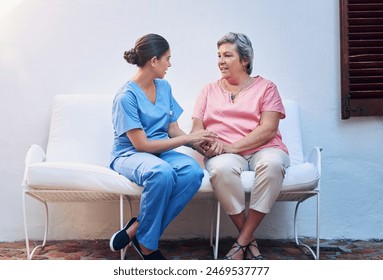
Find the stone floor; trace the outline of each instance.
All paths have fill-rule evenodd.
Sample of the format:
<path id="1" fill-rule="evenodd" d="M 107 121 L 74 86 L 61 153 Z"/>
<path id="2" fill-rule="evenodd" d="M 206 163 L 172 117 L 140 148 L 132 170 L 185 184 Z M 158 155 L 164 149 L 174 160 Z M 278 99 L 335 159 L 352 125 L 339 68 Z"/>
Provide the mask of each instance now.
<path id="1" fill-rule="evenodd" d="M 120 253 L 110 251 L 108 242 L 110 240 L 67 240 L 63 241 L 49 241 L 43 250 L 37 250 L 33 258 L 37 260 L 120 260 Z M 383 240 L 357 241 L 359 240 L 321 240 L 320 260 L 383 260 Z M 191 239 L 189 240 L 179 240 L 173 241 L 165 240 L 160 242 L 160 249 L 165 256 L 169 259 L 178 260 L 213 260 L 213 254 L 212 249 L 209 245 L 209 240 L 199 239 Z M 308 253 L 307 249 L 303 249 L 292 241 L 278 240 L 257 240 L 263 257 L 268 260 L 309 260 L 313 257 Z M 0 260 L 19 260 L 26 259 L 25 242 L 11 242 L 9 243 L 0 243 Z M 224 239 L 220 241 L 219 260 L 225 255 L 232 245 L 234 241 L 233 239 Z M 132 247 L 127 249 L 126 259 L 139 259 L 139 256 Z M 306 244 L 314 245 L 314 240 L 305 240 Z M 31 246 L 35 243 L 31 242 Z"/>

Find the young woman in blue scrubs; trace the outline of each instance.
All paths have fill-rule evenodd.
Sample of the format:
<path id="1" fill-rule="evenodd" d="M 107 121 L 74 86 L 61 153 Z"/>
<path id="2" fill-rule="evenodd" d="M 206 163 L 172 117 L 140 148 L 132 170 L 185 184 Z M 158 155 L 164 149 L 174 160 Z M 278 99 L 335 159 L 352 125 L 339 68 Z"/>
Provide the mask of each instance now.
<path id="1" fill-rule="evenodd" d="M 182 109 L 172 95 L 171 87 L 167 81 L 163 79 L 170 64 L 170 50 L 168 42 L 162 37 L 156 34 L 147 34 L 137 40 L 134 48 L 124 53 L 125 60 L 129 63 L 138 66 L 136 74 L 117 93 L 113 105 L 114 142 L 112 154 L 111 168 L 139 185 L 143 187 L 138 217 L 131 220 L 124 228 L 113 235 L 110 241 L 110 248 L 114 251 L 122 249 L 132 241 L 134 246 L 143 259 L 166 259 L 157 248 L 160 237 L 169 224 L 181 211 L 199 189 L 204 175 L 203 171 L 197 162 L 187 155 L 172 150 L 183 145 L 191 146 L 195 142 L 214 141 L 216 137 L 214 133 L 204 130 L 189 134 L 185 134 L 178 126 L 177 120 L 182 113 Z"/>

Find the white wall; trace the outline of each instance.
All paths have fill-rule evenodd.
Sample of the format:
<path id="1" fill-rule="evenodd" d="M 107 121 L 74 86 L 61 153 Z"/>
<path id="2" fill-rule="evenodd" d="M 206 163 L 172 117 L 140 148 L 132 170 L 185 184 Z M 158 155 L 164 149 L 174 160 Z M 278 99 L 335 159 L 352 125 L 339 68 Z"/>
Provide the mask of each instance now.
<path id="1" fill-rule="evenodd" d="M 383 122 L 381 117 L 368 117 L 340 120 L 339 27 L 338 0 L 291 0 L 287 1 L 273 0 L 204 1 L 200 0 L 139 1 L 121 0 L 108 1 L 94 0 L 27 0 L 0 18 L 0 184 L 1 188 L 0 205 L 0 241 L 22 240 L 24 236 L 23 227 L 21 189 L 25 154 L 30 144 L 35 143 L 45 148 L 53 97 L 57 94 L 114 94 L 121 84 L 132 76 L 135 70 L 122 59 L 123 51 L 132 47 L 136 38 L 147 33 L 159 33 L 169 40 L 172 50 L 172 66 L 166 78 L 171 82 L 175 96 L 181 101 L 196 96 L 203 85 L 220 77 L 216 65 L 216 40 L 229 31 L 246 33 L 252 40 L 255 52 L 254 72 L 272 80 L 277 84 L 283 98 L 295 99 L 302 105 L 303 133 L 306 151 L 315 144 L 323 148 L 323 170 L 321 204 L 321 238 L 345 238 L 360 239 L 383 238 L 383 184 L 382 157 Z M 90 204 L 52 205 L 50 239 L 108 238 L 118 226 L 118 205 Z M 199 203 L 190 204 L 165 233 L 164 238 L 207 236 L 209 232 L 209 206 Z M 292 236 L 291 218 L 294 210 L 291 205 L 278 203 L 259 229 L 258 236 L 268 238 L 283 238 Z M 43 207 L 29 198 L 28 210 L 32 238 L 42 238 L 43 224 Z M 315 213 L 309 206 L 314 206 L 314 200 L 303 206 L 300 221 L 303 235 L 314 236 L 313 220 Z M 223 235 L 232 235 L 236 232 L 224 214 Z"/>

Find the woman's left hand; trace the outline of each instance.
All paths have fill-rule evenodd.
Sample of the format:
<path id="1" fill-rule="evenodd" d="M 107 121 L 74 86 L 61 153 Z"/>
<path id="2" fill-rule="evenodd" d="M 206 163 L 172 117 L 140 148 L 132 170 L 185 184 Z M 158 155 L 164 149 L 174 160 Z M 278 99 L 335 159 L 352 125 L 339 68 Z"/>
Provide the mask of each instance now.
<path id="1" fill-rule="evenodd" d="M 203 147 L 205 151 L 205 156 L 210 158 L 221 154 L 223 153 L 223 144 L 217 141 L 216 141 L 209 146 L 203 146 Z"/>

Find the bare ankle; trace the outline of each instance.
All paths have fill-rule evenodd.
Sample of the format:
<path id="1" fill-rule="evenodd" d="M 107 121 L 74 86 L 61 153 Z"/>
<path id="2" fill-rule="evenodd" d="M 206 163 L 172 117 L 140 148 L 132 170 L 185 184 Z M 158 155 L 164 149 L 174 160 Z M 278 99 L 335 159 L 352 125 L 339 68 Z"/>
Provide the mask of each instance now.
<path id="1" fill-rule="evenodd" d="M 151 250 L 147 248 L 140 243 L 139 242 L 141 250 L 144 255 L 148 255 L 153 252 L 155 251 L 153 250 Z"/>

